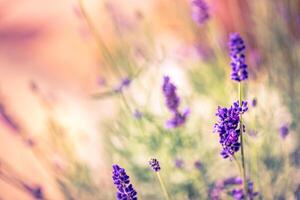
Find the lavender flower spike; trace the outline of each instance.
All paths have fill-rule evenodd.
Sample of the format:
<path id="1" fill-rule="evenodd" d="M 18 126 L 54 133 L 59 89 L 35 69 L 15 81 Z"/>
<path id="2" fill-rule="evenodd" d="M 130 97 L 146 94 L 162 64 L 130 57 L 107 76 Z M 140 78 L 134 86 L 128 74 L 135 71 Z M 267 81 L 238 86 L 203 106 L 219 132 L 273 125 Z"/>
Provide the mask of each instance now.
<path id="1" fill-rule="evenodd" d="M 218 107 L 218 109 L 216 114 L 219 118 L 219 121 L 215 124 L 214 128 L 214 132 L 218 132 L 219 133 L 220 141 L 221 144 L 223 149 L 222 148 L 221 154 L 223 158 L 227 158 L 234 155 L 234 153 L 238 151 L 240 148 L 240 140 L 239 142 L 241 131 L 239 128 L 240 114 L 242 114 L 248 110 L 247 103 L 248 102 L 242 101 L 242 103 L 240 107 L 239 105 L 239 101 L 237 101 L 233 103 L 233 104 L 230 108 L 226 108 Z"/>
<path id="2" fill-rule="evenodd" d="M 245 61 L 245 45 L 243 40 L 238 33 L 234 33 L 230 35 L 229 48 L 230 52 L 231 62 L 230 64 L 232 69 L 231 78 L 231 79 L 239 82 L 247 79 L 248 77 L 247 65 Z"/>
<path id="3" fill-rule="evenodd" d="M 150 158 L 149 164 L 153 171 L 157 172 L 161 170 L 160 164 L 159 163 L 157 159 L 153 158 L 151 160 Z"/>
<path id="4" fill-rule="evenodd" d="M 195 22 L 199 24 L 197 25 L 202 25 L 209 19 L 209 15 L 208 11 L 209 9 L 205 1 L 203 0 L 192 0 L 191 3 L 192 13 L 192 17 Z"/>
<path id="5" fill-rule="evenodd" d="M 283 126 L 282 124 L 279 130 L 280 134 L 280 135 L 282 139 L 285 139 L 289 133 L 289 129 L 287 124 L 283 124 Z"/>
<path id="6" fill-rule="evenodd" d="M 125 169 L 124 169 L 117 165 L 113 165 L 113 176 L 112 176 L 114 183 L 116 186 L 118 190 L 116 197 L 117 200 L 137 200 L 137 193 L 130 182 L 129 176 L 126 173 Z"/>
<path id="7" fill-rule="evenodd" d="M 168 76 L 164 76 L 164 82 L 162 87 L 163 93 L 164 94 L 167 108 L 172 112 L 173 116 L 172 118 L 167 121 L 166 126 L 168 128 L 176 128 L 184 124 L 189 114 L 189 109 L 185 109 L 182 114 L 179 110 L 180 99 L 178 96 L 176 92 L 176 87 L 172 82 L 171 84 L 170 77 Z"/>
<path id="8" fill-rule="evenodd" d="M 168 108 L 171 112 L 176 113 L 178 112 L 178 108 L 180 103 L 180 100 L 176 92 L 176 86 L 172 83 L 170 81 L 170 77 L 168 76 L 164 76 L 164 82 L 162 87 L 164 95 L 165 95 L 166 103 L 166 104 Z"/>

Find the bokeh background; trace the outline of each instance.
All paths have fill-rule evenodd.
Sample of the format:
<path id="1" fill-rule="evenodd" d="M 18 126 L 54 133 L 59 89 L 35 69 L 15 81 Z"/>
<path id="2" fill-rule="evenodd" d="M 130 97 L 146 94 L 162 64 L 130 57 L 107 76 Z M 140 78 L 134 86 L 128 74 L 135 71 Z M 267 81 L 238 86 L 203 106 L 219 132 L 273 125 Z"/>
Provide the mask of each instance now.
<path id="1" fill-rule="evenodd" d="M 262 199 L 300 199 L 300 135 L 299 131 L 300 79 L 300 0 L 262 0 L 258 1 L 226 0 L 207 0 L 209 19 L 200 25 L 193 21 L 190 2 L 183 0 L 121 0 L 117 1 L 93 0 L 43 0 L 0 0 L 0 192 L 0 199 L 9 200 L 45 199 L 49 200 L 80 199 L 96 199 L 105 200 L 114 199 L 116 190 L 111 179 L 111 165 L 117 163 L 125 167 L 141 199 L 164 199 L 158 183 L 148 165 L 149 158 L 156 157 L 161 161 L 162 175 L 174 199 L 210 199 L 209 192 L 219 181 L 227 177 L 240 175 L 233 162 L 222 159 L 219 153 L 218 135 L 211 132 L 216 121 L 215 112 L 218 106 L 228 106 L 237 99 L 237 85 L 230 80 L 230 62 L 228 52 L 228 34 L 238 32 L 245 39 L 249 78 L 245 85 L 244 97 L 249 103 L 249 112 L 245 113 L 246 135 L 246 144 L 245 148 L 247 171 Z M 191 112 L 185 125 L 176 129 L 165 129 L 165 121 L 171 116 L 166 108 L 161 88 L 164 75 L 169 75 L 176 86 L 181 100 L 181 109 L 189 108 Z M 282 127 L 288 128 L 288 135 L 284 137 L 279 133 Z M 229 199 L 226 194 L 222 194 L 222 199 Z M 254 98 L 257 103 L 252 105 Z"/>

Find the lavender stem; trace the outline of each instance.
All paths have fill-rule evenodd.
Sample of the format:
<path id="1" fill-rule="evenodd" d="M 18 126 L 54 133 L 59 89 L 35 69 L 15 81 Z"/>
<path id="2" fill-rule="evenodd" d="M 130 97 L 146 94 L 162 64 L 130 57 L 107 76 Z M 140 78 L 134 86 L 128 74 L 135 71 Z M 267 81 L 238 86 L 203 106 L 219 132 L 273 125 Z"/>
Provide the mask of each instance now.
<path id="1" fill-rule="evenodd" d="M 162 178 L 159 171 L 157 171 L 156 174 L 160 183 L 161 188 L 164 194 L 166 200 L 171 200 L 170 196 L 167 191 L 166 187 Z"/>
<path id="2" fill-rule="evenodd" d="M 245 195 L 245 199 L 247 199 L 247 183 L 246 176 L 245 159 L 244 151 L 243 136 L 243 131 L 244 133 L 243 127 L 242 114 L 240 114 L 240 132 L 241 142 L 240 140 L 241 146 L 241 152 L 242 168 L 243 183 Z M 240 106 L 242 106 L 242 86 L 240 81 L 238 85 L 239 102 Z"/>

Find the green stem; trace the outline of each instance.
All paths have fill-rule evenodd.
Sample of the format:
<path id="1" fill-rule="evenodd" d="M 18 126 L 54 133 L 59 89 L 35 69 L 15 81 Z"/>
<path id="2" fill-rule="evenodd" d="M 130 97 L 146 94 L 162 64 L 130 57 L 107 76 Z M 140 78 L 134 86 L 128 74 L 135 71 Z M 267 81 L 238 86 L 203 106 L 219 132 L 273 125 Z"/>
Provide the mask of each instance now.
<path id="1" fill-rule="evenodd" d="M 245 159 L 244 151 L 243 136 L 243 125 L 242 114 L 240 114 L 240 125 L 239 123 L 240 129 L 240 133 L 241 141 L 240 139 L 241 147 L 241 152 L 242 168 L 243 184 L 245 196 L 246 198 L 244 199 L 247 199 L 248 194 L 247 193 L 247 181 L 246 176 Z M 239 105 L 242 106 L 242 86 L 240 81 L 238 86 L 239 100 Z"/>
<path id="2" fill-rule="evenodd" d="M 166 200 L 171 200 L 170 196 L 167 191 L 166 187 L 161 176 L 159 172 L 156 172 L 158 179 L 160 183 L 161 188 L 164 194 Z"/>

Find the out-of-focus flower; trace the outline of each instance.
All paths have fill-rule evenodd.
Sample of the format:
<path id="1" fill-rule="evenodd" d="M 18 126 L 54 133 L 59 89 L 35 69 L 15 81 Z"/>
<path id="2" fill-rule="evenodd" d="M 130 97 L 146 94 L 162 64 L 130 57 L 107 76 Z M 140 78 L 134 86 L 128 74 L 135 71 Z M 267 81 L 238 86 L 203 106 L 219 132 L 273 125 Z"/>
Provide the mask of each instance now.
<path id="1" fill-rule="evenodd" d="M 113 165 L 113 176 L 112 176 L 114 183 L 116 186 L 118 190 L 116 197 L 119 200 L 137 200 L 137 193 L 130 182 L 130 178 L 129 177 L 126 173 L 125 169 L 117 165 Z"/>
<path id="2" fill-rule="evenodd" d="M 183 114 L 179 113 L 180 112 L 175 113 L 171 119 L 167 121 L 166 126 L 168 128 L 175 128 L 180 126 L 184 124 L 186 120 L 188 115 L 189 115 L 189 110 L 186 110 Z"/>
<path id="3" fill-rule="evenodd" d="M 42 187 L 38 185 L 34 186 L 31 186 L 27 184 L 23 184 L 23 186 L 26 192 L 27 191 L 34 199 L 38 200 L 42 200 L 46 197 L 44 197 L 44 193 Z"/>
<path id="4" fill-rule="evenodd" d="M 240 177 L 234 176 L 232 177 L 230 177 L 224 180 L 223 183 L 225 187 L 227 186 L 236 185 L 240 185 L 244 182 L 243 181 Z"/>
<path id="5" fill-rule="evenodd" d="M 133 114 L 135 119 L 141 119 L 143 115 L 142 114 L 139 110 L 136 109 Z"/>
<path id="6" fill-rule="evenodd" d="M 170 77 L 166 76 L 164 78 L 164 82 L 162 87 L 163 93 L 165 97 L 166 103 L 167 108 L 172 112 L 173 116 L 170 120 L 168 120 L 166 124 L 167 128 L 175 128 L 180 126 L 184 124 L 189 114 L 189 109 L 185 109 L 183 113 L 181 113 L 178 109 L 180 103 L 180 99 L 177 94 L 176 91 L 177 88 L 176 87 L 173 83 L 170 82 Z"/>
<path id="7" fill-rule="evenodd" d="M 194 167 L 199 170 L 202 169 L 203 166 L 201 162 L 199 161 L 195 161 L 194 163 Z"/>
<path id="8" fill-rule="evenodd" d="M 127 77 L 127 78 L 122 79 L 121 83 L 115 88 L 115 92 L 117 92 L 118 93 L 123 91 L 123 89 L 129 87 L 129 86 L 131 83 L 131 79 Z"/>
<path id="9" fill-rule="evenodd" d="M 168 108 L 171 112 L 176 113 L 178 112 L 178 108 L 180 103 L 180 99 L 177 94 L 176 91 L 177 88 L 176 87 L 173 83 L 170 82 L 170 77 L 168 76 L 164 76 L 164 82 L 162 87 L 164 95 L 165 95 L 166 103 L 166 104 Z"/>
<path id="10" fill-rule="evenodd" d="M 244 54 L 245 49 L 245 45 L 243 40 L 238 33 L 234 33 L 230 35 L 229 48 L 230 52 L 231 62 L 230 64 L 232 69 L 231 75 L 231 79 L 239 82 L 247 79 L 248 78 L 248 74 L 247 67 L 245 60 L 245 52 Z"/>
<path id="11" fill-rule="evenodd" d="M 251 103 L 252 107 L 256 107 L 257 105 L 257 98 L 253 98 Z"/>
<path id="12" fill-rule="evenodd" d="M 205 1 L 203 0 L 192 0 L 191 2 L 192 16 L 193 20 L 199 25 L 203 25 L 209 18 L 209 8 Z"/>
<path id="13" fill-rule="evenodd" d="M 289 133 L 289 128 L 287 124 L 283 124 L 280 128 L 279 130 L 281 138 L 284 139 L 286 138 Z"/>
<path id="14" fill-rule="evenodd" d="M 253 199 L 259 195 L 259 193 L 258 192 L 254 192 L 254 188 L 253 183 L 254 182 L 248 181 L 247 188 L 247 196 L 249 200 L 255 200 Z M 243 189 L 241 188 L 237 188 L 239 189 L 233 189 L 230 194 L 235 200 L 243 200 L 245 199 L 245 195 Z"/>
<path id="15" fill-rule="evenodd" d="M 16 132 L 19 132 L 20 130 L 20 128 L 16 121 L 8 114 L 5 108 L 5 107 L 1 102 L 0 104 L 0 120 L 1 118 L 3 122 L 9 127 Z"/>
<path id="16" fill-rule="evenodd" d="M 157 172 L 161 170 L 160 164 L 159 163 L 157 159 L 153 158 L 151 160 L 150 158 L 149 164 L 153 171 Z"/>
<path id="17" fill-rule="evenodd" d="M 175 167 L 179 168 L 183 168 L 184 164 L 184 161 L 181 159 L 175 159 Z"/>
<path id="18" fill-rule="evenodd" d="M 215 124 L 214 128 L 214 132 L 218 132 L 219 133 L 220 141 L 221 144 L 223 149 L 222 148 L 221 154 L 223 158 L 227 158 L 232 155 L 239 150 L 240 146 L 239 138 L 240 134 L 239 123 L 240 119 L 240 115 L 247 111 L 248 110 L 247 103 L 246 101 L 242 101 L 242 103 L 240 107 L 239 105 L 239 101 L 237 101 L 233 103 L 233 104 L 230 108 L 226 108 L 218 107 L 217 113 L 215 114 L 219 117 L 219 121 Z"/>

